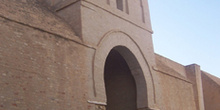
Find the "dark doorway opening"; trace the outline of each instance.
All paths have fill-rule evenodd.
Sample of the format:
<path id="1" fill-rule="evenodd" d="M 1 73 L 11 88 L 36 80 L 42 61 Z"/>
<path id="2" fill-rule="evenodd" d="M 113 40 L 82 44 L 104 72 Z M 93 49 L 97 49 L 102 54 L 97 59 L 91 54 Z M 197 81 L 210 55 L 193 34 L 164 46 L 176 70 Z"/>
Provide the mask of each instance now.
<path id="1" fill-rule="evenodd" d="M 136 86 L 134 78 L 132 75 L 128 65 L 125 60 L 120 54 L 119 52 L 113 49 L 112 49 L 107 58 L 105 63 L 105 67 L 104 76 L 106 92 L 107 100 L 107 104 L 106 109 L 109 110 L 136 110 L 137 108 L 137 104 L 136 102 L 137 98 L 136 94 L 137 94 L 136 90 Z"/>

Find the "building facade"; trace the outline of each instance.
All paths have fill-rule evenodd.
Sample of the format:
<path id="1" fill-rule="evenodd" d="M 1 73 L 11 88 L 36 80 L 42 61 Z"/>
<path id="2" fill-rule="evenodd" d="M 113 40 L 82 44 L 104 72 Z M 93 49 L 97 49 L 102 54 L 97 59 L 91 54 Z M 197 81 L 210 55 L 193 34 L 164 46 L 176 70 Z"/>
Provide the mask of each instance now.
<path id="1" fill-rule="evenodd" d="M 147 0 L 1 0 L 0 7 L 0 105 L 0 109 L 7 110 L 218 110 L 220 107 L 218 103 L 220 100 L 220 79 L 213 76 L 201 70 L 199 65 L 195 64 L 184 66 L 155 53 L 153 49 L 152 36 L 153 32 L 151 27 L 149 9 Z"/>

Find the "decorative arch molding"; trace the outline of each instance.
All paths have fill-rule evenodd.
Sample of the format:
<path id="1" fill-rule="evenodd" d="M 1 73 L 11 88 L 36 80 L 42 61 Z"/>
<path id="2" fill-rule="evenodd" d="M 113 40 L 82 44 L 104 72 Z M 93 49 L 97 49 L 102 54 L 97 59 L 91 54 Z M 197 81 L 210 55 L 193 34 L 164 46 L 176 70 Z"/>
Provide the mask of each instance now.
<path id="1" fill-rule="evenodd" d="M 99 104 L 106 104 L 106 94 L 104 80 L 104 72 L 105 62 L 108 55 L 112 49 L 114 49 L 118 51 L 123 57 L 126 61 L 128 65 L 135 80 L 137 89 L 137 107 L 140 108 L 154 108 L 155 106 L 155 92 L 152 73 L 149 65 L 146 58 L 144 57 L 143 53 L 140 49 L 140 48 L 134 40 L 127 34 L 121 31 L 111 31 L 106 34 L 103 37 L 98 44 L 94 57 L 93 62 L 93 86 L 94 96 L 90 98 L 95 102 L 99 102 Z"/>

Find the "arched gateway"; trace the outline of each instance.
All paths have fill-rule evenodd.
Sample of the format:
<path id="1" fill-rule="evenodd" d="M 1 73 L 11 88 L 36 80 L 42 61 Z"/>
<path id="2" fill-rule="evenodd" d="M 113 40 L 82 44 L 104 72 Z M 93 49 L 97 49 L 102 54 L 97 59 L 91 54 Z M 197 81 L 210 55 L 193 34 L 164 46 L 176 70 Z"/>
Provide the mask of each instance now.
<path id="1" fill-rule="evenodd" d="M 107 104 L 106 109 L 109 110 L 135 110 L 137 109 L 136 100 L 136 86 L 135 81 L 133 77 L 129 67 L 127 63 L 121 54 L 114 48 L 115 49 L 112 49 L 108 56 L 106 60 L 104 73 L 105 87 L 106 88 Z"/>
<path id="2" fill-rule="evenodd" d="M 105 35 L 100 42 L 94 58 L 93 73 L 94 82 L 93 86 L 94 92 L 94 101 L 106 103 L 107 110 L 130 110 L 138 109 L 142 110 L 144 108 L 150 108 L 154 107 L 155 102 L 154 101 L 154 91 L 152 75 L 146 58 L 144 58 L 143 54 L 139 47 L 131 37 L 124 33 L 119 31 L 114 31 Z"/>

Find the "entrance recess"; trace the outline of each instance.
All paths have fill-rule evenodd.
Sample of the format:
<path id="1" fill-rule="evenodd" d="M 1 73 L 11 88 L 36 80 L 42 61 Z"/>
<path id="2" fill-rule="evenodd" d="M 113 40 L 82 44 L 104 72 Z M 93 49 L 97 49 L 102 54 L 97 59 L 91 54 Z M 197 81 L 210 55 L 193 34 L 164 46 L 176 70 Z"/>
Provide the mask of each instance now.
<path id="1" fill-rule="evenodd" d="M 104 74 L 105 85 L 106 89 L 107 103 L 106 109 L 109 110 L 136 110 L 137 108 L 137 103 L 136 105 L 137 99 L 136 94 L 137 94 L 136 90 L 136 86 L 135 82 L 134 77 L 133 77 L 128 65 L 125 60 L 120 54 L 119 52 L 113 49 L 112 49 L 109 54 L 106 60 Z"/>
<path id="2" fill-rule="evenodd" d="M 140 47 L 131 36 L 121 31 L 111 31 L 107 33 L 103 37 L 99 43 L 95 52 L 93 63 L 93 71 L 91 83 L 91 89 L 94 94 L 90 94 L 90 100 L 107 107 L 107 110 L 111 110 L 111 97 L 113 97 L 112 100 L 117 100 L 112 93 L 122 94 L 118 96 L 123 96 L 121 91 L 127 94 L 130 94 L 125 98 L 129 98 L 133 97 L 132 101 L 125 102 L 127 103 L 133 103 L 131 104 L 135 109 L 132 110 L 141 110 L 151 108 L 155 108 L 155 99 L 153 79 L 153 75 L 151 70 L 151 66 L 148 62 L 148 58 L 152 58 L 148 54 L 144 54 Z M 131 87 L 129 88 L 118 90 L 114 88 L 118 87 L 111 87 L 112 84 L 119 85 L 119 84 L 123 85 L 124 82 L 128 80 L 131 82 L 133 78 L 133 83 L 126 83 L 130 86 L 124 86 L 127 87 Z M 122 73 L 127 74 L 126 77 L 132 76 L 131 77 L 124 80 L 124 79 L 120 78 Z M 111 81 L 111 77 L 115 77 L 121 79 L 115 83 L 113 83 L 117 81 Z M 123 104 L 119 102 L 113 105 L 119 104 Z M 115 110 L 121 110 L 119 109 L 112 109 Z M 119 66 L 113 66 L 117 64 Z M 123 99 L 122 97 L 117 99 Z M 130 93 L 126 93 L 129 91 Z"/>

